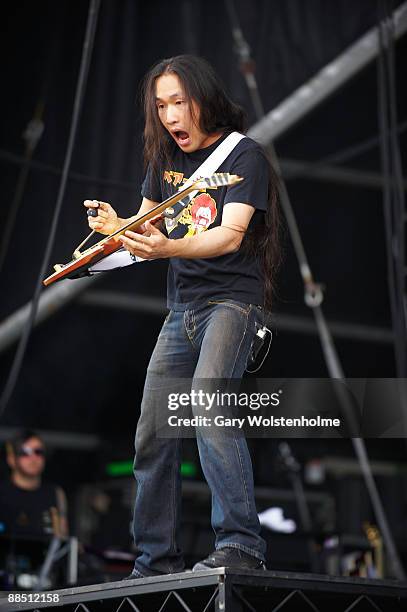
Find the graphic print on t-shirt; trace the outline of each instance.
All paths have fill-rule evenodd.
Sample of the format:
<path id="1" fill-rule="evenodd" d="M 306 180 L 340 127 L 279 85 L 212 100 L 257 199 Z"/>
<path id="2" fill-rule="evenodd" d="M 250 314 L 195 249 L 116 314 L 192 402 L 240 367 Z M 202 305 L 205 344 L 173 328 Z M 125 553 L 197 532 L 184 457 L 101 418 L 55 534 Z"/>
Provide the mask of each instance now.
<path id="1" fill-rule="evenodd" d="M 167 290 L 167 303 L 169 308 L 179 311 L 190 309 L 209 300 L 218 299 L 229 299 L 248 304 L 264 304 L 264 281 L 259 258 L 250 256 L 241 248 L 237 251 L 210 258 L 185 258 L 173 257 L 169 259 Z M 240 203 L 251 205 L 256 210 L 249 224 L 249 229 L 255 225 L 264 223 L 264 214 L 268 209 L 269 181 L 270 177 L 269 164 L 258 143 L 247 137 L 241 140 L 222 164 L 217 168 L 217 172 L 227 172 L 244 177 L 243 181 L 229 187 L 221 187 L 214 191 L 202 191 L 196 194 L 197 207 L 192 212 L 192 201 L 173 219 L 166 219 L 167 236 L 171 239 L 182 239 L 189 230 L 199 232 L 196 228 L 205 227 L 209 230 L 220 225 L 225 206 Z M 186 154 L 174 143 L 170 153 L 171 170 L 164 160 L 149 166 L 142 187 L 142 196 L 158 204 L 172 195 L 184 184 L 184 177 L 191 177 L 226 137 L 227 133 L 223 137 L 208 147 Z M 206 193 L 216 201 L 216 218 L 207 195 L 200 197 Z M 209 216 L 214 219 L 208 226 Z M 173 211 L 180 210 L 176 204 Z"/>
<path id="2" fill-rule="evenodd" d="M 191 236 L 205 231 L 215 219 L 217 214 L 216 202 L 208 193 L 202 193 L 191 200 L 191 215 L 192 221 L 186 235 Z"/>
<path id="3" fill-rule="evenodd" d="M 186 208 L 183 209 L 179 216 L 173 219 L 166 218 L 165 222 L 168 235 L 179 225 L 186 225 L 188 229 L 184 235 L 187 236 L 193 236 L 207 230 L 211 224 L 215 221 L 217 214 L 217 210 L 216 201 L 207 193 L 203 191 L 193 198 Z M 164 171 L 164 180 L 175 185 L 181 182 L 186 182 L 187 179 L 183 179 L 183 174 L 170 171 Z"/>

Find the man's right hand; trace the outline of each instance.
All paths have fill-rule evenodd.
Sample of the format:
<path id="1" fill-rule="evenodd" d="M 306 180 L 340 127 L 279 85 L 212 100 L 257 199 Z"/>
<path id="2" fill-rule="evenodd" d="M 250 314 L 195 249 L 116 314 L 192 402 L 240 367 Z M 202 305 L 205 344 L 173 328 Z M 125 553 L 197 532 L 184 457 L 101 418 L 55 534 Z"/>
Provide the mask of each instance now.
<path id="1" fill-rule="evenodd" d="M 84 200 L 84 206 L 88 209 L 96 209 L 98 214 L 95 216 L 88 216 L 88 223 L 90 228 L 104 235 L 109 235 L 121 228 L 122 224 L 111 204 L 105 202 L 92 200 Z"/>

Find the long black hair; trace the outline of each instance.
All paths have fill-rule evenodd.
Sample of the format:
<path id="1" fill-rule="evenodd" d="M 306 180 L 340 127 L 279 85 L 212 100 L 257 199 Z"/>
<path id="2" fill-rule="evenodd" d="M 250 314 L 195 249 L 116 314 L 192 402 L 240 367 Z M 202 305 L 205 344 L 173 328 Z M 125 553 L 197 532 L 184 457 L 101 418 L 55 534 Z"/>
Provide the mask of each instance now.
<path id="1" fill-rule="evenodd" d="M 194 120 L 192 100 L 196 102 L 200 110 L 199 122 L 198 126 L 203 133 L 210 134 L 220 131 L 224 132 L 233 131 L 241 132 L 245 130 L 245 115 L 243 109 L 229 99 L 219 78 L 209 63 L 202 58 L 190 55 L 180 55 L 175 57 L 162 60 L 152 67 L 145 77 L 142 90 L 145 116 L 144 143 L 144 151 L 145 163 L 155 166 L 164 159 L 168 163 L 170 159 L 171 146 L 173 141 L 159 119 L 156 106 L 156 79 L 165 74 L 173 74 L 177 75 L 183 87 L 185 96 Z"/>
<path id="2" fill-rule="evenodd" d="M 171 150 L 174 145 L 173 140 L 159 119 L 156 103 L 156 79 L 165 74 L 175 74 L 179 78 L 194 121 L 192 100 L 196 102 L 200 110 L 198 127 L 205 135 L 220 132 L 226 133 L 234 131 L 244 133 L 246 129 L 246 118 L 243 109 L 229 98 L 220 79 L 210 64 L 202 58 L 190 55 L 180 55 L 175 57 L 161 60 L 150 69 L 143 82 L 142 93 L 145 116 L 144 143 L 144 159 L 146 166 L 150 164 L 152 172 L 156 171 L 161 164 L 171 164 Z M 264 153 L 269 163 L 268 209 L 264 216 L 264 223 L 255 225 L 246 234 L 242 247 L 246 252 L 260 260 L 264 277 L 265 309 L 271 310 L 276 274 L 281 260 L 280 241 L 280 218 L 278 202 L 278 177 L 269 161 L 266 151 Z"/>

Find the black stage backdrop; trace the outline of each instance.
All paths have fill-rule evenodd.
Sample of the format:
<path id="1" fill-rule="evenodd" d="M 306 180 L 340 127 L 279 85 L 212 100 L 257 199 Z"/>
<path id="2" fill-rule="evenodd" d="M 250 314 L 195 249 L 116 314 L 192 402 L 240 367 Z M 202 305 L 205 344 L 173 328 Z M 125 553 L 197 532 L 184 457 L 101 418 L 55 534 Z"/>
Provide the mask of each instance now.
<path id="1" fill-rule="evenodd" d="M 75 174 L 68 183 L 51 263 L 66 261 L 87 230 L 82 202 L 86 197 L 110 201 L 123 217 L 132 214 L 139 206 L 142 175 L 142 114 L 139 101 L 139 83 L 147 70 L 157 59 L 187 52 L 202 55 L 215 65 L 232 97 L 247 109 L 250 125 L 255 121 L 243 78 L 237 67 L 228 15 L 223 2 L 176 0 L 171 1 L 102 0 L 87 91 L 71 168 Z M 1 279 L 0 313 L 2 320 L 31 298 L 48 236 L 66 147 L 89 3 L 68 0 L 32 2 L 17 0 L 2 4 L 3 32 L 1 118 L 1 221 L 2 229 L 15 191 L 19 167 L 8 155 L 23 155 L 22 134 L 39 101 L 43 100 L 45 130 L 33 159 L 45 165 L 31 170 Z M 85 306 L 77 300 L 34 330 L 13 398 L 2 421 L 6 425 L 29 425 L 41 428 L 103 433 L 131 438 L 129 427 L 135 427 L 146 366 L 163 318 L 153 314 Z M 326 285 L 324 309 L 328 319 L 390 328 L 381 189 L 315 181 L 306 177 L 288 181 L 288 189 L 316 279 Z M 260 93 L 267 112 L 377 23 L 376 3 L 368 0 L 317 1 L 239 0 L 235 5 L 256 63 Z M 275 143 L 279 157 L 308 161 L 316 161 L 377 134 L 377 84 L 375 61 Z M 277 330 L 270 356 L 260 374 L 264 376 L 327 376 L 318 337 L 293 330 Z M 336 343 L 347 376 L 382 377 L 395 375 L 392 345 L 338 338 Z M 166 262 L 151 262 L 107 276 L 94 288 L 119 291 L 130 296 L 165 296 Z M 303 304 L 302 285 L 288 237 L 275 308 L 276 314 L 312 315 Z M 398 106 L 399 122 L 405 121 L 406 91 L 401 68 L 406 36 L 397 43 Z M 375 147 L 344 165 L 359 169 L 380 172 L 379 148 Z M 16 347 L 0 354 L 0 378 L 3 386 Z"/>

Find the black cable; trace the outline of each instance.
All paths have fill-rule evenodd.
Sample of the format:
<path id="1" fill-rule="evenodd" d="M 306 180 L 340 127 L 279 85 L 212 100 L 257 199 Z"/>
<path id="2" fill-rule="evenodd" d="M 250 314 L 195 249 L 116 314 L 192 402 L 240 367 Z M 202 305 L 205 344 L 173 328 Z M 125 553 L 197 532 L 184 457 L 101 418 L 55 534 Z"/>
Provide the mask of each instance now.
<path id="1" fill-rule="evenodd" d="M 386 252 L 386 256 L 390 307 L 394 333 L 394 342 L 397 343 L 397 324 L 396 293 L 392 254 L 393 228 L 391 197 L 391 175 L 389 141 L 388 114 L 388 103 L 386 93 L 386 81 L 384 57 L 384 35 L 381 22 L 381 14 L 379 14 L 379 43 L 378 66 L 378 116 L 379 128 L 381 136 L 380 147 L 384 182 L 383 191 L 383 209 L 385 224 Z M 396 364 L 397 374 L 399 374 L 398 370 L 397 359 Z"/>
<path id="2" fill-rule="evenodd" d="M 395 186 L 397 179 L 397 152 L 398 146 L 394 144 L 394 139 L 398 140 L 393 125 L 396 121 L 395 110 L 394 75 L 390 76 L 390 66 L 394 63 L 389 55 L 390 47 L 390 33 L 387 27 L 388 18 L 386 8 L 379 0 L 379 44 L 378 67 L 378 116 L 381 138 L 381 156 L 384 179 L 383 200 L 383 209 L 385 222 L 386 254 L 390 306 L 394 335 L 396 369 L 398 378 L 406 376 L 405 322 L 403 308 L 403 283 L 399 276 L 404 273 L 402 258 L 404 254 L 400 249 L 400 235 L 403 231 L 402 206 L 399 201 L 404 199 L 404 192 L 402 187 L 400 196 L 400 188 Z M 392 88 L 394 93 L 389 93 Z"/>
<path id="3" fill-rule="evenodd" d="M 400 377 L 407 377 L 407 350 L 406 317 L 404 307 L 404 282 L 405 278 L 404 263 L 405 244 L 404 235 L 404 222 L 403 217 L 405 209 L 405 201 L 400 151 L 397 133 L 397 103 L 395 69 L 394 44 L 395 33 L 393 20 L 391 16 L 391 6 L 387 6 L 387 19 L 388 51 L 386 55 L 387 59 L 389 97 L 390 139 L 390 144 L 392 157 L 393 175 L 394 209 L 394 234 L 396 242 L 394 250 L 395 266 L 395 273 L 397 292 L 397 306 L 400 336 L 398 344 L 399 356 Z"/>
<path id="4" fill-rule="evenodd" d="M 31 304 L 31 309 L 17 349 L 9 375 L 0 400 L 0 416 L 4 413 L 14 390 L 20 373 L 28 342 L 33 326 L 38 307 L 41 291 L 43 287 L 42 282 L 48 268 L 62 206 L 74 146 L 76 138 L 81 110 L 87 82 L 93 47 L 100 4 L 100 0 L 90 0 L 88 16 L 82 52 L 81 64 L 77 83 L 70 130 L 61 179 L 50 232 Z"/>
<path id="5" fill-rule="evenodd" d="M 23 136 L 26 142 L 23 160 L 20 170 L 14 195 L 8 214 L 3 233 L 0 251 L 0 272 L 1 272 L 6 256 L 17 216 L 24 194 L 27 180 L 31 166 L 33 155 L 43 132 L 44 127 L 42 119 L 44 107 L 44 102 L 40 99 L 36 107 L 33 117 L 28 124 Z"/>
<path id="6" fill-rule="evenodd" d="M 383 98 L 388 94 L 388 112 L 389 130 L 387 147 L 390 151 L 390 157 L 388 183 L 389 196 L 384 204 L 390 208 L 386 213 L 386 223 L 393 223 L 386 233 L 387 241 L 386 247 L 388 262 L 392 277 L 392 287 L 394 291 L 390 296 L 392 303 L 392 322 L 394 334 L 395 354 L 398 379 L 398 387 L 405 441 L 407 446 L 407 401 L 406 388 L 403 383 L 407 374 L 407 358 L 406 299 L 405 286 L 407 270 L 405 266 L 405 224 L 407 220 L 405 216 L 405 197 L 403 185 L 403 176 L 401 164 L 400 145 L 398 138 L 397 121 L 397 99 L 395 69 L 395 55 L 394 50 L 395 30 L 390 7 L 385 1 L 382 6 L 383 14 L 383 35 L 380 40 L 380 49 L 382 57 L 382 85 L 384 89 Z M 387 83 L 385 78 L 386 74 L 387 69 Z"/>

